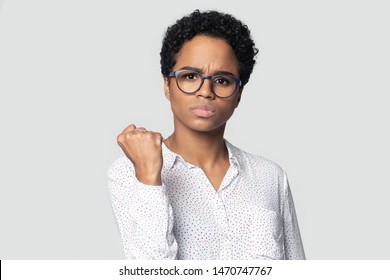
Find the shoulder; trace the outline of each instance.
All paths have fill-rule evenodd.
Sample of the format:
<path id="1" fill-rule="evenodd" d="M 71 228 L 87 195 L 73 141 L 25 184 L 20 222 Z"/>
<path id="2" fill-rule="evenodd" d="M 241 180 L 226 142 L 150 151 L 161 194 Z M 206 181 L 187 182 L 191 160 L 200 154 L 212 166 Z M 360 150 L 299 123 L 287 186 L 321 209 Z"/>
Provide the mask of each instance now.
<path id="1" fill-rule="evenodd" d="M 261 174 L 268 173 L 274 175 L 281 176 L 285 176 L 285 172 L 281 166 L 273 161 L 260 155 L 255 155 L 237 147 L 226 141 L 226 146 L 227 144 L 229 150 L 233 156 L 237 160 L 239 165 L 246 170 Z"/>

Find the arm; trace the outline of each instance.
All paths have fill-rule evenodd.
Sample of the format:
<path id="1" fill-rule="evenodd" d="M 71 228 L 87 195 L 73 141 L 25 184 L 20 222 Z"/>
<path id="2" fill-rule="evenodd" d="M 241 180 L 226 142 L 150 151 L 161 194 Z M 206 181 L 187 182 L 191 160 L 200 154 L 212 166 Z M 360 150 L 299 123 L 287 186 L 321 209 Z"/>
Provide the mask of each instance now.
<path id="1" fill-rule="evenodd" d="M 295 209 L 292 194 L 289 185 L 286 173 L 283 171 L 283 205 L 284 231 L 284 235 L 285 259 L 305 259 L 305 255 L 302 242 L 299 228 Z"/>
<path id="2" fill-rule="evenodd" d="M 131 163 L 125 157 L 115 162 L 108 171 L 108 182 L 113 210 L 117 221 L 125 252 L 126 259 L 175 259 L 177 252 L 177 244 L 173 234 L 173 218 L 172 209 L 166 191 L 166 186 L 154 186 L 146 185 L 138 181 Z"/>
<path id="3" fill-rule="evenodd" d="M 166 187 L 162 184 L 161 173 L 163 163 L 161 142 L 162 144 L 162 137 L 160 133 L 148 131 L 144 128 L 138 128 L 133 124 L 125 128 L 117 138 L 118 145 L 121 147 L 127 158 L 123 158 L 115 163 L 108 172 L 110 193 L 114 212 L 117 220 L 127 259 L 175 259 L 177 254 L 177 244 L 173 234 L 173 219 L 172 208 L 168 199 Z"/>

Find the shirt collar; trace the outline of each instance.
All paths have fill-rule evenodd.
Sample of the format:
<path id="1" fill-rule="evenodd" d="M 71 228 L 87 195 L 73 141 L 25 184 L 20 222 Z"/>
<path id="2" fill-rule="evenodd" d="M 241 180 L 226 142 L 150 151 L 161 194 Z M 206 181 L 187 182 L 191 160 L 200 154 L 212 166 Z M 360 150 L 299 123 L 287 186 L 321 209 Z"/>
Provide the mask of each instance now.
<path id="1" fill-rule="evenodd" d="M 162 142 L 162 148 L 164 167 L 168 169 L 168 170 L 172 169 L 175 164 L 178 160 L 182 161 L 188 168 L 191 168 L 195 166 L 191 164 L 186 162 L 185 161 L 181 156 L 173 152 L 166 146 L 164 142 Z M 229 159 L 230 163 L 235 165 L 239 170 L 240 168 L 238 157 L 238 149 L 225 139 L 224 139 L 226 147 L 227 147 Z"/>
<path id="2" fill-rule="evenodd" d="M 230 163 L 235 165 L 236 166 L 238 170 L 240 170 L 239 157 L 239 150 L 229 142 L 225 139 L 224 139 L 226 147 L 227 147 L 229 158 Z"/>
<path id="3" fill-rule="evenodd" d="M 170 150 L 168 148 L 165 144 L 166 143 L 162 142 L 162 146 L 163 162 L 163 166 L 169 170 L 172 169 L 177 159 L 178 155 Z"/>

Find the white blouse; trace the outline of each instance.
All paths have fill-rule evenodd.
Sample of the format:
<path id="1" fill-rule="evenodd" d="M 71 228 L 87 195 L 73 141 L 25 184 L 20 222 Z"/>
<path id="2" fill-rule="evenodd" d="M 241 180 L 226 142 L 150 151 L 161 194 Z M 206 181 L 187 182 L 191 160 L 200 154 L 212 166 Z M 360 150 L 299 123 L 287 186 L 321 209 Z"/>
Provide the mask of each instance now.
<path id="1" fill-rule="evenodd" d="M 304 252 L 293 201 L 286 174 L 278 165 L 262 157 L 249 154 L 235 147 L 225 140 L 229 155 L 230 166 L 218 191 L 215 190 L 200 167 L 185 162 L 181 156 L 174 153 L 162 143 L 163 153 L 162 186 L 147 186 L 137 180 L 131 161 L 125 156 L 116 160 L 108 170 L 109 188 L 113 210 L 117 221 L 127 259 L 213 259 L 218 260 L 241 259 L 305 259 Z"/>

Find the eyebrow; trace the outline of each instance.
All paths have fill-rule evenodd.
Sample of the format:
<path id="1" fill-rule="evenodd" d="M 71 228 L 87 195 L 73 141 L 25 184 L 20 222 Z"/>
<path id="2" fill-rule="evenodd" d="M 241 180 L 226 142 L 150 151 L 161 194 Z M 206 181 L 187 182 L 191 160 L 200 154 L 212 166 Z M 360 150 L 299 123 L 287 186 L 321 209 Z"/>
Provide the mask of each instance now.
<path id="1" fill-rule="evenodd" d="M 178 70 L 190 70 L 204 74 L 204 71 L 202 69 L 194 67 L 189 66 L 185 66 Z M 214 75 L 212 76 L 219 75 L 223 74 L 232 76 L 236 77 L 237 76 L 232 73 L 228 71 L 224 71 L 220 70 L 218 71 L 217 71 L 211 74 Z"/>

